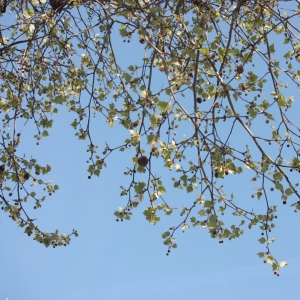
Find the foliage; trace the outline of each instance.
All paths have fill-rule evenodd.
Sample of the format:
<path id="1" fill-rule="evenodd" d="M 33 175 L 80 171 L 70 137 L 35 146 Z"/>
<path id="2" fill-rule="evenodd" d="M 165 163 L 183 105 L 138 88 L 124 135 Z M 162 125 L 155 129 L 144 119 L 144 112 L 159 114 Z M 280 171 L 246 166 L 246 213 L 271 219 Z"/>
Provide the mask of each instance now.
<path id="1" fill-rule="evenodd" d="M 2 209 L 30 235 L 46 246 L 56 246 L 69 244 L 71 234 L 78 235 L 75 229 L 70 235 L 42 232 L 25 210 L 25 205 L 32 204 L 39 209 L 46 198 L 60 188 L 42 178 L 52 170 L 49 165 L 41 166 L 35 158 L 28 159 L 18 152 L 22 131 L 30 124 L 34 124 L 36 144 L 47 137 L 53 124 L 53 114 L 59 113 L 60 107 L 65 106 L 76 116 L 71 125 L 78 139 L 87 141 L 90 155 L 89 178 L 100 175 L 108 157 L 121 151 L 133 156 L 125 175 L 131 178 L 129 186 L 121 186 L 121 196 L 127 197 L 126 204 L 115 213 L 117 220 L 130 220 L 133 211 L 142 209 L 146 220 L 155 225 L 165 215 L 175 213 L 172 201 L 167 199 L 167 181 L 161 175 L 164 167 L 172 171 L 173 189 L 184 189 L 193 196 L 193 202 L 184 203 L 178 224 L 162 234 L 169 253 L 171 248 L 176 248 L 175 235 L 178 229 L 201 226 L 220 242 L 237 238 L 244 234 L 244 227 L 258 226 L 263 235 L 259 240 L 267 249 L 257 254 L 266 262 L 270 263 L 275 273 L 287 263 L 276 260 L 269 247 L 275 238 L 270 236 L 275 225 L 277 206 L 289 203 L 296 212 L 300 207 L 299 190 L 295 172 L 300 172 L 299 143 L 299 130 L 291 112 L 295 99 L 288 93 L 292 86 L 298 88 L 300 75 L 299 65 L 300 57 L 299 28 L 296 23 L 300 13 L 300 5 L 295 1 L 229 1 L 225 0 L 153 1 L 118 0 L 114 1 L 63 1 L 61 6 L 52 3 L 52 8 L 46 0 L 8 1 L 1 17 L 6 25 L 1 24 L 0 66 L 1 90 L 0 108 L 2 117 L 0 166 L 1 186 L 0 193 Z M 106 145 L 100 154 L 92 139 L 91 124 L 94 115 L 113 127 L 124 128 L 127 135 L 120 145 Z M 256 186 L 253 195 L 245 194 L 244 198 L 257 198 L 258 202 L 247 202 L 234 198 L 236 177 L 244 176 L 246 180 L 252 173 L 249 184 Z M 137 53 L 143 53 L 138 59 L 127 64 L 126 56 L 117 57 L 116 41 L 124 40 L 124 49 L 130 43 L 135 45 Z M 225 225 L 225 214 L 234 216 L 228 220 Z M 37 186 L 44 187 L 44 194 L 39 192 Z M 235 226 L 235 216 L 240 219 Z"/>

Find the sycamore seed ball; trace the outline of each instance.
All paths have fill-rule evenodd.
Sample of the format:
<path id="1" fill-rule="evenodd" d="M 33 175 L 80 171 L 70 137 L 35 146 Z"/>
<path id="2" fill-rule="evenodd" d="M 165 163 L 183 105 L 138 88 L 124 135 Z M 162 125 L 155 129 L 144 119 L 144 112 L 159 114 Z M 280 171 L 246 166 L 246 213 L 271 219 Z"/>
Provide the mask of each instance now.
<path id="1" fill-rule="evenodd" d="M 243 65 L 239 65 L 241 66 L 238 66 L 236 71 L 237 71 L 238 74 L 242 74 L 244 70 Z"/>
<path id="2" fill-rule="evenodd" d="M 136 121 L 131 124 L 133 128 L 137 127 L 139 125 L 139 121 L 138 120 Z"/>
<path id="3" fill-rule="evenodd" d="M 140 156 L 138 159 L 138 165 L 144 167 L 148 164 L 148 158 L 145 156 Z"/>

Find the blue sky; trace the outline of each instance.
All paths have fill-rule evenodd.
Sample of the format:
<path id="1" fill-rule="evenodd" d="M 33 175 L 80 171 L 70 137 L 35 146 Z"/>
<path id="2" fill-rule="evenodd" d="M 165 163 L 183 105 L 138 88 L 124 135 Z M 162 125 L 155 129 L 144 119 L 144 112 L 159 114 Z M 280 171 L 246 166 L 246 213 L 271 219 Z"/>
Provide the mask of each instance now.
<path id="1" fill-rule="evenodd" d="M 273 234 L 279 237 L 271 248 L 277 257 L 288 261 L 289 265 L 281 271 L 281 277 L 274 276 L 269 265 L 265 265 L 255 254 L 263 249 L 258 242 L 259 230 L 253 229 L 237 240 L 226 241 L 222 245 L 210 238 L 206 231 L 198 227 L 177 235 L 179 247 L 166 257 L 166 247 L 162 244 L 161 234 L 173 223 L 165 218 L 154 226 L 150 225 L 141 213 L 143 208 L 136 209 L 130 222 L 116 222 L 113 213 L 122 203 L 118 186 L 123 183 L 122 166 L 126 162 L 114 158 L 108 161 L 108 166 L 98 178 L 87 179 L 85 145 L 74 136 L 68 120 L 72 116 L 66 112 L 63 120 L 57 120 L 49 138 L 43 140 L 39 146 L 30 148 L 32 152 L 46 162 L 51 162 L 52 168 L 51 176 L 60 186 L 60 190 L 45 201 L 42 209 L 35 211 L 41 229 L 52 231 L 57 228 L 68 233 L 74 228 L 79 231 L 79 237 L 72 239 L 70 246 L 57 248 L 46 248 L 32 240 L 4 214 L 1 218 L 0 231 L 2 241 L 0 284 L 0 298 L 23 300 L 54 299 L 60 300 L 75 299 L 176 299 L 196 297 L 210 299 L 280 299 L 284 297 L 296 300 L 298 279 L 300 274 L 298 229 L 299 219 L 289 206 L 279 206 L 277 226 Z M 179 205 L 183 202 L 185 191 L 181 194 L 170 189 L 171 196 Z M 102 125 L 99 134 L 117 134 L 115 129 L 111 129 L 108 125 Z M 241 182 L 240 193 L 245 188 Z"/>
<path id="2" fill-rule="evenodd" d="M 68 233 L 74 228 L 79 232 L 79 238 L 73 238 L 69 246 L 55 249 L 36 243 L 11 221 L 7 214 L 2 214 L 0 218 L 0 237 L 2 241 L 0 283 L 0 299 L 19 300 L 29 300 L 130 299 L 188 299 L 192 298 L 217 299 L 298 299 L 298 282 L 300 266 L 298 230 L 300 224 L 299 217 L 289 205 L 284 206 L 279 202 L 277 226 L 271 235 L 279 238 L 272 246 L 272 250 L 278 259 L 288 261 L 289 265 L 280 271 L 280 277 L 273 276 L 270 265 L 265 265 L 256 254 L 264 249 L 257 240 L 260 236 L 260 230 L 256 228 L 249 230 L 241 238 L 219 244 L 217 240 L 212 240 L 206 230 L 198 227 L 176 235 L 178 247 L 166 256 L 167 247 L 162 244 L 161 234 L 176 223 L 176 217 L 188 197 L 184 191 L 172 190 L 172 184 L 166 186 L 168 192 L 168 198 L 178 209 L 173 216 L 165 217 L 154 226 L 148 223 L 142 213 L 146 205 L 134 209 L 131 222 L 116 222 L 113 212 L 126 203 L 126 199 L 121 199 L 119 185 L 125 185 L 127 179 L 122 175 L 131 161 L 129 153 L 118 153 L 108 158 L 107 167 L 103 169 L 99 178 L 88 179 L 87 166 L 88 155 L 85 142 L 79 141 L 70 125 L 74 117 L 64 107 L 59 107 L 60 113 L 54 117 L 54 126 L 48 138 L 42 140 L 38 147 L 32 138 L 33 132 L 29 126 L 22 134 L 23 142 L 20 147 L 20 152 L 24 151 L 39 159 L 41 164 L 50 164 L 53 170 L 48 177 L 61 187 L 58 192 L 47 198 L 40 210 L 29 209 L 38 219 L 39 228 L 50 232 L 56 229 Z M 110 127 L 107 123 L 95 121 L 92 130 L 101 152 L 105 145 L 104 141 L 113 143 L 117 140 L 124 140 L 124 130 Z M 251 189 L 246 170 L 244 176 L 235 179 L 236 198 L 243 200 L 246 206 L 253 205 L 248 194 L 244 197 L 246 189 Z M 136 55 L 131 46 L 117 42 L 117 49 L 124 63 L 135 59 Z M 291 117 L 297 119 L 299 110 L 299 103 L 295 104 Z M 294 94 L 297 102 L 298 89 L 290 89 L 289 93 Z M 278 201 L 274 192 L 274 202 Z"/>

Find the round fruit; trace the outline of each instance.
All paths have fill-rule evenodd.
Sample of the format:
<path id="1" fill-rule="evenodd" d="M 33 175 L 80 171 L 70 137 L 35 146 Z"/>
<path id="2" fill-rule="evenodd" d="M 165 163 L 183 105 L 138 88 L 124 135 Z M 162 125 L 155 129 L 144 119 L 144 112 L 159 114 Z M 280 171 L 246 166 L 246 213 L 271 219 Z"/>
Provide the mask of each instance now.
<path id="1" fill-rule="evenodd" d="M 132 126 L 133 128 L 137 127 L 139 125 L 139 121 L 138 120 L 134 122 L 133 121 Z"/>
<path id="2" fill-rule="evenodd" d="M 236 71 L 237 71 L 238 74 L 242 74 L 244 70 L 243 66 L 241 65 L 239 66 L 238 66 Z"/>
<path id="3" fill-rule="evenodd" d="M 145 156 L 140 156 L 138 159 L 138 165 L 144 167 L 148 164 L 148 158 Z"/>

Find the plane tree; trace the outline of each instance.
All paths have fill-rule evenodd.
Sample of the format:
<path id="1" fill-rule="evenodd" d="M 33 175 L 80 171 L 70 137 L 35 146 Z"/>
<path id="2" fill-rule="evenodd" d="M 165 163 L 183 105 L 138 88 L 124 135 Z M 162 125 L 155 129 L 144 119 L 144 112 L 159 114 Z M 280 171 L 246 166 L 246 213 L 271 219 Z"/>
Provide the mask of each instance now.
<path id="1" fill-rule="evenodd" d="M 124 174 L 126 180 L 120 191 L 122 207 L 114 213 L 117 221 L 127 221 L 136 213 L 142 213 L 152 225 L 169 215 L 178 214 L 178 223 L 172 224 L 162 235 L 168 253 L 176 246 L 176 233 L 192 227 L 201 227 L 220 243 L 238 238 L 254 226 L 260 228 L 259 239 L 263 250 L 257 254 L 270 265 L 278 276 L 279 268 L 285 266 L 286 262 L 279 262 L 271 252 L 272 232 L 276 224 L 278 205 L 290 205 L 292 214 L 300 208 L 298 173 L 300 169 L 299 144 L 299 127 L 293 95 L 299 88 L 300 63 L 299 23 L 300 1 L 265 1 L 191 0 L 187 1 L 133 0 L 99 1 L 33 0 L 20 1 L 6 0 L 1 2 L 0 69 L 1 90 L 0 111 L 2 121 L 0 155 L 0 193 L 1 207 L 27 234 L 46 246 L 68 246 L 72 235 L 79 235 L 76 230 L 69 234 L 60 234 L 57 230 L 50 233 L 38 228 L 38 221 L 26 211 L 26 207 L 41 208 L 48 196 L 58 191 L 59 186 L 43 179 L 51 170 L 50 164 L 41 165 L 38 160 L 30 156 L 30 149 L 24 154 L 19 149 L 24 131 L 29 127 L 35 129 L 32 138 L 37 147 L 48 136 L 53 125 L 53 115 L 60 114 L 62 106 L 66 106 L 75 119 L 71 124 L 77 137 L 86 143 L 89 159 L 87 178 L 99 177 L 109 157 L 128 153 L 129 162 Z M 113 143 L 103 141 L 101 148 L 95 143 L 92 131 L 94 117 L 115 130 L 122 130 L 122 137 Z M 182 200 L 182 209 L 177 211 L 167 192 L 170 188 L 186 191 L 188 197 Z M 126 56 L 126 49 L 134 49 L 137 58 L 129 62 Z M 245 192 L 242 198 L 233 196 L 242 183 Z M 168 180 L 164 170 L 171 170 Z"/>

